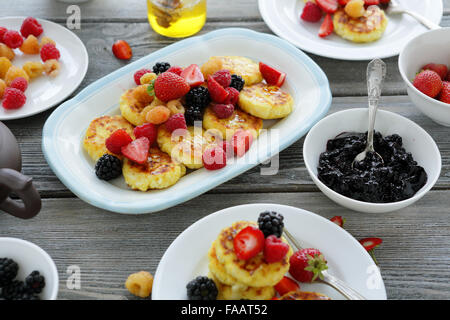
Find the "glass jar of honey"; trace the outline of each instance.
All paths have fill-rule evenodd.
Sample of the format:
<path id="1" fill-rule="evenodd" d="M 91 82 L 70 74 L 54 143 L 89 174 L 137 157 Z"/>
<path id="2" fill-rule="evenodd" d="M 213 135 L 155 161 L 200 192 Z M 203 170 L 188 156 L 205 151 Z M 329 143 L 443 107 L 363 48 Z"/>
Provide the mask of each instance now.
<path id="1" fill-rule="evenodd" d="M 148 19 L 150 24 L 154 31 L 162 35 L 175 38 L 186 37 L 194 34 L 201 30 L 205 23 L 207 10 L 206 4 L 206 0 L 147 0 L 148 8 Z"/>

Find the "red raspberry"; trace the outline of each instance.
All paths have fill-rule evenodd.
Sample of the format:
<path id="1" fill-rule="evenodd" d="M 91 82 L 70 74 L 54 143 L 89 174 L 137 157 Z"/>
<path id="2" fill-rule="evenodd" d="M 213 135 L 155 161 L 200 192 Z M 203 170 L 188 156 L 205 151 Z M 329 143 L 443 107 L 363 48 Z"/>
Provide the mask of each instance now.
<path id="1" fill-rule="evenodd" d="M 204 151 L 202 159 L 203 159 L 203 163 L 204 167 L 208 170 L 217 170 L 225 167 L 227 158 L 225 151 L 220 147 L 216 146 L 217 147 L 208 148 Z"/>
<path id="2" fill-rule="evenodd" d="M 223 103 L 228 97 L 229 93 L 211 76 L 209 76 L 208 79 L 208 89 L 212 100 L 218 103 Z"/>
<path id="3" fill-rule="evenodd" d="M 224 104 L 229 104 L 236 105 L 239 100 L 239 96 L 240 92 L 236 89 L 232 87 L 229 87 L 225 89 L 229 93 L 228 97 L 225 101 Z"/>
<path id="4" fill-rule="evenodd" d="M 234 110 L 234 106 L 231 104 L 214 104 L 212 108 L 212 109 L 219 119 L 223 119 L 228 118 L 233 114 Z"/>
<path id="5" fill-rule="evenodd" d="M 136 85 L 140 85 L 140 79 L 144 74 L 149 73 L 153 73 L 151 72 L 153 71 L 148 69 L 144 68 L 139 70 L 134 74 L 134 80 L 136 84 Z"/>
<path id="6" fill-rule="evenodd" d="M 173 66 L 171 67 L 167 70 L 167 72 L 171 72 L 176 74 L 180 76 L 181 76 L 181 74 L 183 70 L 184 69 L 178 66 Z"/>
<path id="7" fill-rule="evenodd" d="M 19 48 L 23 43 L 23 38 L 17 31 L 11 30 L 9 30 L 5 32 L 3 38 L 4 43 L 10 48 L 13 49 Z"/>
<path id="8" fill-rule="evenodd" d="M 0 43 L 2 43 L 5 41 L 3 40 L 4 34 L 9 30 L 3 27 L 0 27 Z"/>
<path id="9" fill-rule="evenodd" d="M 280 239 L 275 236 L 276 235 L 272 235 L 268 237 L 265 239 L 264 257 L 267 263 L 274 263 L 280 261 L 285 257 L 289 250 L 289 245 L 284 242 Z"/>
<path id="10" fill-rule="evenodd" d="M 308 22 L 317 22 L 321 20 L 322 16 L 322 11 L 319 6 L 315 3 L 310 1 L 308 1 L 305 5 L 302 13 L 300 17 L 304 20 Z"/>
<path id="11" fill-rule="evenodd" d="M 28 83 L 26 79 L 22 77 L 17 77 L 11 82 L 10 86 L 11 88 L 15 88 L 23 92 L 25 92 L 28 86 Z"/>
<path id="12" fill-rule="evenodd" d="M 148 138 L 151 146 L 155 143 L 157 136 L 157 128 L 155 124 L 149 123 L 147 123 L 140 126 L 135 127 L 134 132 L 136 139 L 141 138 L 139 137 L 144 137 Z"/>
<path id="13" fill-rule="evenodd" d="M 127 145 L 132 142 L 132 139 L 128 133 L 123 129 L 119 129 L 114 132 L 106 139 L 105 144 L 107 149 L 112 153 L 120 155 L 121 153 L 121 149 L 122 147 Z"/>
<path id="14" fill-rule="evenodd" d="M 15 88 L 6 88 L 4 93 L 3 102 L 2 104 L 5 109 L 18 109 L 22 107 L 26 102 L 26 98 L 25 94 L 21 91 Z"/>
<path id="15" fill-rule="evenodd" d="M 251 145 L 253 142 L 253 136 L 251 132 L 246 130 L 237 130 L 231 139 L 231 143 L 233 147 L 234 153 L 239 157 L 243 156 L 249 149 Z"/>
<path id="16" fill-rule="evenodd" d="M 59 60 L 60 56 L 60 53 L 56 46 L 50 43 L 46 43 L 41 49 L 40 54 L 41 58 L 44 62 L 51 59 Z"/>
<path id="17" fill-rule="evenodd" d="M 216 72 L 211 76 L 214 78 L 215 82 L 216 80 L 222 87 L 226 88 L 230 86 L 231 82 L 231 74 L 229 70 L 220 70 Z"/>
<path id="18" fill-rule="evenodd" d="M 35 36 L 36 37 L 37 37 L 42 34 L 43 30 L 42 26 L 36 19 L 32 17 L 29 17 L 24 20 L 22 25 L 20 31 L 23 37 L 27 38 L 30 34 Z"/>
<path id="19" fill-rule="evenodd" d="M 230 142 L 226 140 L 223 140 L 220 144 L 219 146 L 223 149 L 226 154 L 227 158 L 231 158 L 234 154 L 233 148 Z"/>
<path id="20" fill-rule="evenodd" d="M 184 114 L 180 113 L 179 113 L 172 115 L 165 123 L 166 129 L 170 132 L 172 132 L 176 130 L 177 129 L 187 129 L 187 127 L 185 119 Z"/>

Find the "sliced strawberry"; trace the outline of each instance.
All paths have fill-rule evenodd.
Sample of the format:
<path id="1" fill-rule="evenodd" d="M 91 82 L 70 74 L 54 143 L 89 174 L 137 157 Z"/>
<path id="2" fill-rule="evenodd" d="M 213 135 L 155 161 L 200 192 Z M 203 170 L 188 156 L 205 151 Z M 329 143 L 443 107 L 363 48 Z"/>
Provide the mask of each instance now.
<path id="1" fill-rule="evenodd" d="M 338 1 L 336 0 L 316 0 L 316 2 L 321 9 L 325 12 L 331 14 L 336 12 L 339 6 Z"/>
<path id="2" fill-rule="evenodd" d="M 253 135 L 250 131 L 244 130 L 237 130 L 231 139 L 231 144 L 233 148 L 234 152 L 238 157 L 242 157 L 249 149 L 251 145 L 253 142 Z"/>
<path id="3" fill-rule="evenodd" d="M 199 67 L 195 64 L 192 64 L 186 68 L 181 72 L 180 76 L 185 79 L 185 80 L 190 86 L 191 87 L 195 87 L 200 85 L 204 83 L 204 77 Z"/>
<path id="4" fill-rule="evenodd" d="M 151 123 L 147 123 L 140 126 L 135 127 L 134 130 L 134 134 L 136 138 L 145 137 L 149 140 L 150 145 L 154 145 L 152 144 L 156 141 L 157 135 L 157 126 Z"/>
<path id="5" fill-rule="evenodd" d="M 113 43 L 112 50 L 114 54 L 118 59 L 127 60 L 131 59 L 132 55 L 132 50 L 128 43 L 126 41 L 122 40 L 118 40 L 114 44 Z"/>
<path id="6" fill-rule="evenodd" d="M 261 62 L 259 64 L 259 69 L 263 77 L 269 85 L 274 85 L 280 87 L 282 86 L 284 82 L 286 77 L 286 73 L 279 71 L 268 65 Z"/>
<path id="7" fill-rule="evenodd" d="M 374 5 L 378 5 L 380 4 L 380 0 L 364 0 L 365 7 L 366 6 Z"/>
<path id="8" fill-rule="evenodd" d="M 120 155 L 122 147 L 127 145 L 132 142 L 132 139 L 128 133 L 123 129 L 119 129 L 114 132 L 106 139 L 105 144 L 106 148 L 112 153 Z"/>
<path id="9" fill-rule="evenodd" d="M 334 27 L 332 18 L 330 14 L 327 14 L 319 30 L 319 36 L 323 38 L 328 36 L 334 31 Z"/>
<path id="10" fill-rule="evenodd" d="M 335 216 L 330 219 L 330 221 L 331 221 L 341 227 L 343 227 L 345 222 L 345 219 L 341 216 Z"/>
<path id="11" fill-rule="evenodd" d="M 359 240 L 360 244 L 366 249 L 371 256 L 375 263 L 378 264 L 378 263 L 374 254 L 374 249 L 380 245 L 381 245 L 382 241 L 382 239 L 380 238 L 370 237 L 372 238 L 366 238 Z"/>
<path id="12" fill-rule="evenodd" d="M 347 3 L 351 1 L 352 0 L 338 0 L 338 4 L 341 6 L 345 7 Z"/>
<path id="13" fill-rule="evenodd" d="M 133 141 L 129 144 L 126 146 L 122 147 L 121 151 L 124 156 L 130 160 L 131 160 L 137 163 L 142 164 L 146 162 L 148 158 L 150 143 L 149 139 L 145 137 L 141 137 Z"/>
<path id="14" fill-rule="evenodd" d="M 216 82 L 212 76 L 208 76 L 208 90 L 210 94 L 212 100 L 218 103 L 222 103 L 228 98 L 229 92 L 223 88 L 217 81 Z"/>
<path id="15" fill-rule="evenodd" d="M 380 0 L 381 5 L 382 4 L 386 4 L 385 5 L 390 3 L 390 0 Z"/>
<path id="16" fill-rule="evenodd" d="M 289 250 L 289 245 L 274 235 L 270 235 L 272 236 L 267 237 L 265 241 L 264 254 L 265 261 L 268 263 L 273 263 L 278 262 L 284 259 Z"/>
<path id="17" fill-rule="evenodd" d="M 242 230 L 235 236 L 234 241 L 234 248 L 237 258 L 243 260 L 248 260 L 254 257 L 263 251 L 265 241 L 263 232 L 257 228 L 253 226 L 248 226 Z"/>
<path id="18" fill-rule="evenodd" d="M 298 283 L 292 279 L 288 277 L 284 276 L 282 280 L 277 284 L 274 287 L 277 292 L 280 296 L 282 296 L 290 292 L 300 290 L 300 287 Z"/>
<path id="19" fill-rule="evenodd" d="M 170 67 L 167 71 L 167 72 L 171 72 L 176 74 L 180 76 L 181 76 L 182 71 L 183 73 L 183 68 L 182 68 L 178 66 L 174 66 Z"/>
<path id="20" fill-rule="evenodd" d="M 442 80 L 445 80 L 446 77 L 448 72 L 448 67 L 444 64 L 439 64 L 431 63 L 426 65 L 421 69 L 426 70 L 431 70 L 436 72 L 440 76 Z"/>

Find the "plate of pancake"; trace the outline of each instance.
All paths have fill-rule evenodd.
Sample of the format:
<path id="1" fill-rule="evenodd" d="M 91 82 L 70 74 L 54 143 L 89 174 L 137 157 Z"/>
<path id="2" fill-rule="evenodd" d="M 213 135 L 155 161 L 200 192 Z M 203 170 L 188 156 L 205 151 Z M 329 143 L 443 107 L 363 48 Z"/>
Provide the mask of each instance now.
<path id="1" fill-rule="evenodd" d="M 45 124 L 43 132 L 43 151 L 49 165 L 61 181 L 82 200 L 105 210 L 127 214 L 140 214 L 159 211 L 187 201 L 225 182 L 274 156 L 299 139 L 318 121 L 326 114 L 331 103 L 331 94 L 328 81 L 322 70 L 306 55 L 286 41 L 274 36 L 260 33 L 245 29 L 230 28 L 183 40 L 153 53 L 118 70 L 92 84 L 54 111 Z M 188 127 L 185 135 L 174 141 L 171 133 L 162 125 L 158 127 L 156 143 L 152 146 L 146 165 L 139 165 L 121 157 L 123 176 L 107 181 L 97 179 L 94 168 L 97 160 L 108 151 L 105 146 L 105 140 L 117 129 L 124 129 L 133 139 L 133 129 L 145 120 L 145 112 L 154 101 L 132 101 L 131 97 L 140 96 L 130 93 L 141 88 L 134 83 L 133 76 L 137 70 L 150 67 L 159 61 L 167 61 L 174 65 L 185 67 L 194 63 L 202 67 L 204 73 L 216 60 L 221 60 L 221 65 L 246 78 L 246 85 L 240 93 L 239 106 L 228 119 L 219 119 L 209 106 L 204 113 L 202 125 Z M 227 159 L 227 166 L 219 170 L 210 171 L 203 168 L 202 151 L 210 138 L 207 134 L 212 129 L 226 134 L 241 129 L 254 132 L 255 141 L 244 157 Z M 271 89 L 261 83 L 262 78 L 255 61 L 266 61 L 278 69 L 288 71 L 287 78 L 281 89 L 277 87 Z M 184 153 L 186 149 L 193 152 Z"/>
<path id="2" fill-rule="evenodd" d="M 255 225 L 260 213 L 267 211 L 275 211 L 284 216 L 284 225 L 303 247 L 319 249 L 327 260 L 329 273 L 341 279 L 367 299 L 386 300 L 386 293 L 382 277 L 369 254 L 347 231 L 328 220 L 312 212 L 289 206 L 274 204 L 250 204 L 229 208 L 216 212 L 196 222 L 177 237 L 167 250 L 159 263 L 153 285 L 152 300 L 187 300 L 186 284 L 198 276 L 207 276 L 217 284 L 219 300 L 269 300 L 276 295 L 274 287 L 285 275 L 289 276 L 289 258 L 293 253 L 292 247 L 283 260 L 275 263 L 266 263 L 261 253 L 247 261 L 237 259 L 233 249 L 233 237 L 246 226 Z M 322 283 L 300 283 L 300 291 L 295 294 L 297 300 L 313 299 L 318 300 L 335 299 L 340 300 L 344 298 L 341 294 Z"/>
<path id="3" fill-rule="evenodd" d="M 330 58 L 345 60 L 371 60 L 375 58 L 385 58 L 398 55 L 405 44 L 413 38 L 428 30 L 424 26 L 410 16 L 404 14 L 390 15 L 385 14 L 384 10 L 379 9 L 375 6 L 369 7 L 365 16 L 357 19 L 350 18 L 341 8 L 333 16 L 334 33 L 325 38 L 320 38 L 318 34 L 321 22 L 313 23 L 304 21 L 300 18 L 305 2 L 311 0 L 259 0 L 259 10 L 265 22 L 274 33 L 302 49 L 317 55 Z M 443 5 L 442 0 L 398 0 L 401 5 L 407 9 L 419 13 L 439 25 L 443 14 Z"/>

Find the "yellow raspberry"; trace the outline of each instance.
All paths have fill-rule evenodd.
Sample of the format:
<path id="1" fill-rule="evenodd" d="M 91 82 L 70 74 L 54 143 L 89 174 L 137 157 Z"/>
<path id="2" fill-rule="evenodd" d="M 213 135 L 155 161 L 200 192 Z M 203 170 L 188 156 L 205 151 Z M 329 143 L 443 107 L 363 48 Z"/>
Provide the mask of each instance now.
<path id="1" fill-rule="evenodd" d="M 365 11 L 364 4 L 365 4 L 364 0 L 350 0 L 352 1 L 348 2 L 344 9 L 347 14 L 353 18 L 358 18 L 364 15 Z"/>
<path id="2" fill-rule="evenodd" d="M 167 107 L 163 106 L 157 106 L 153 108 L 146 114 L 146 121 L 153 124 L 161 124 L 167 121 L 169 118 L 171 114 L 170 110 Z"/>
<path id="3" fill-rule="evenodd" d="M 26 54 L 38 54 L 40 51 L 40 47 L 38 41 L 38 39 L 33 35 L 29 35 L 24 41 L 21 47 L 20 48 L 21 51 Z"/>
<path id="4" fill-rule="evenodd" d="M 6 84 L 1 78 L 0 81 L 0 98 L 1 100 L 4 94 L 4 92 L 6 88 Z"/>
<path id="5" fill-rule="evenodd" d="M 181 99 L 175 99 L 177 100 L 172 100 L 168 102 L 167 103 L 167 108 L 170 110 L 171 114 L 171 115 L 179 113 L 185 113 L 185 109 L 183 105 L 180 100 Z"/>
<path id="6" fill-rule="evenodd" d="M 37 62 L 29 61 L 25 63 L 22 68 L 27 74 L 30 78 L 31 79 L 37 78 L 38 77 L 42 75 L 44 71 L 44 66 L 41 62 Z"/>
<path id="7" fill-rule="evenodd" d="M 56 46 L 56 45 L 55 41 L 48 37 L 43 37 L 41 40 L 40 44 L 40 48 L 42 48 L 45 44 L 50 43 Z"/>
<path id="8" fill-rule="evenodd" d="M 130 275 L 126 281 L 125 285 L 129 292 L 133 294 L 142 298 L 146 298 L 149 297 L 152 291 L 153 280 L 153 276 L 148 272 L 144 271 L 139 271 L 141 272 L 135 273 Z"/>
<path id="9" fill-rule="evenodd" d="M 8 59 L 5 57 L 0 57 L 0 79 L 4 79 L 7 72 L 12 65 L 12 64 L 9 59 Z"/>
<path id="10" fill-rule="evenodd" d="M 19 77 L 23 77 L 24 78 L 29 82 L 29 77 L 27 73 L 24 70 L 13 65 L 8 69 L 8 70 L 5 76 L 5 81 L 8 87 L 12 82 L 13 80 Z"/>
<path id="11" fill-rule="evenodd" d="M 150 83 L 157 78 L 157 75 L 154 73 L 145 73 L 140 79 L 140 81 L 141 85 L 145 84 L 149 84 Z"/>
<path id="12" fill-rule="evenodd" d="M 0 57 L 5 57 L 11 61 L 14 59 L 15 55 L 14 51 L 5 45 L 6 44 L 0 43 Z"/>
<path id="13" fill-rule="evenodd" d="M 49 59 L 51 60 L 47 60 L 44 64 L 44 72 L 49 76 L 54 78 L 55 77 L 59 74 L 60 69 L 60 65 L 58 61 L 54 59 Z"/>

